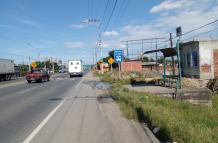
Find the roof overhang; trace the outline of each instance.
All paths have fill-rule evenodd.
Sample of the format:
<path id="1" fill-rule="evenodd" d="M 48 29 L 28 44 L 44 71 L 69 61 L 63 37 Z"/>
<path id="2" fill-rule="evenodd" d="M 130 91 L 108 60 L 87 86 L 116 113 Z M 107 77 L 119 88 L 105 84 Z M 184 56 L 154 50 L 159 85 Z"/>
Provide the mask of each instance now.
<path id="1" fill-rule="evenodd" d="M 176 49 L 174 48 L 163 48 L 165 49 L 160 49 L 147 51 L 142 54 L 147 54 L 159 52 L 162 52 L 164 57 L 169 57 L 178 55 L 177 54 Z"/>

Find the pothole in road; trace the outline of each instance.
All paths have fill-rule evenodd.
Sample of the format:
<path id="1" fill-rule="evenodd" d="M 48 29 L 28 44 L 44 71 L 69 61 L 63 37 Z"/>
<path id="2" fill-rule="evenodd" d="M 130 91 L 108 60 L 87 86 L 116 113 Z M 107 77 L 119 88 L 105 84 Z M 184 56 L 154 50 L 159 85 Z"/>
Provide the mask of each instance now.
<path id="1" fill-rule="evenodd" d="M 113 102 L 114 101 L 112 97 L 108 95 L 100 95 L 102 96 L 98 96 L 97 98 L 100 103 L 102 103 Z"/>
<path id="2" fill-rule="evenodd" d="M 55 101 L 58 100 L 64 100 L 61 98 L 50 98 L 49 100 Z"/>

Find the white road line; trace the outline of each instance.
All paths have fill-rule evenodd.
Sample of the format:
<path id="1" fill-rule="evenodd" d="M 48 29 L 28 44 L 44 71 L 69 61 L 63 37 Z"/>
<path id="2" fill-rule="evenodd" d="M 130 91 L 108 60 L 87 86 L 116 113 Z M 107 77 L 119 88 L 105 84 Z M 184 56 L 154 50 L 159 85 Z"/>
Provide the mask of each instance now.
<path id="1" fill-rule="evenodd" d="M 83 81 L 83 77 L 80 81 L 75 87 L 76 89 Z"/>
<path id="2" fill-rule="evenodd" d="M 30 143 L 31 141 L 37 134 L 42 128 L 49 120 L 55 113 L 63 104 L 65 101 L 64 99 L 52 112 L 50 112 L 48 116 L 36 127 L 33 131 L 23 142 L 24 143 Z"/>
<path id="3" fill-rule="evenodd" d="M 65 101 L 64 99 L 53 111 L 52 109 L 52 113 L 51 111 L 48 116 L 35 128 L 32 132 L 23 142 L 24 143 L 30 143 L 32 140 L 43 127 L 55 113 L 63 104 Z M 83 79 L 83 77 L 78 84 L 76 84 L 75 88 L 76 88 L 82 83 Z"/>

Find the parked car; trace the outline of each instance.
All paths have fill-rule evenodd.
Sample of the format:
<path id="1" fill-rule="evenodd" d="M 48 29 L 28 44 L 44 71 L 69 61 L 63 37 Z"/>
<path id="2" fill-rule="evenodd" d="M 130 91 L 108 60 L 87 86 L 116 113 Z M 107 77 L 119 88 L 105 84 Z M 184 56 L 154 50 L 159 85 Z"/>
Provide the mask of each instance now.
<path id="1" fill-rule="evenodd" d="M 31 83 L 33 81 L 39 82 L 48 81 L 50 80 L 50 74 L 48 73 L 49 72 L 43 69 L 35 69 L 33 70 L 32 71 L 27 73 L 26 75 L 26 79 L 28 83 Z"/>
<path id="2" fill-rule="evenodd" d="M 59 73 L 65 73 L 66 71 L 66 70 L 62 68 L 63 69 L 59 69 Z"/>

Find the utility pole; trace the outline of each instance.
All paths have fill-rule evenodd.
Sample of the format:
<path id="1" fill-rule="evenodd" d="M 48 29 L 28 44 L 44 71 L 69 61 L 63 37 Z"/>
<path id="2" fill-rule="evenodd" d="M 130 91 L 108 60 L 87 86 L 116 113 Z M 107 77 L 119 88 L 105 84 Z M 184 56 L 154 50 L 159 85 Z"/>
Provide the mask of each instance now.
<path id="1" fill-rule="evenodd" d="M 95 23 L 96 25 L 97 32 L 98 36 L 98 42 L 100 39 L 100 23 L 98 19 L 93 18 L 89 18 L 82 21 L 82 23 L 86 24 L 90 24 Z M 97 68 L 97 50 L 95 46 L 93 59 L 95 60 L 94 67 L 95 71 Z M 99 45 L 96 46 L 99 48 Z"/>
<path id="2" fill-rule="evenodd" d="M 55 73 L 54 64 L 54 60 L 52 63 L 53 68 L 52 66 L 53 70 L 53 75 Z"/>
<path id="3" fill-rule="evenodd" d="M 142 44 L 141 47 L 142 45 L 142 48 L 141 51 L 142 49 L 141 54 L 142 52 L 141 56 L 141 60 L 143 61 L 143 42 L 144 42 L 143 39 L 141 44 Z"/>
<path id="4" fill-rule="evenodd" d="M 44 64 L 44 68 L 46 71 L 46 62 L 47 58 L 45 56 Z"/>
<path id="5" fill-rule="evenodd" d="M 157 50 L 156 53 L 156 71 L 158 69 L 157 64 L 158 66 L 157 57 Z M 156 51 L 157 49 L 157 37 L 155 40 L 156 46 Z"/>
<path id="6" fill-rule="evenodd" d="M 175 74 L 175 65 L 174 56 L 172 56 L 171 60 L 172 60 L 173 74 L 174 76 Z M 170 35 L 170 47 L 173 48 L 172 34 L 171 32 Z"/>
<path id="7" fill-rule="evenodd" d="M 31 70 L 31 60 L 29 55 L 29 73 Z"/>
<path id="8" fill-rule="evenodd" d="M 127 60 L 129 57 L 129 52 L 128 41 L 126 42 L 127 54 Z"/>

